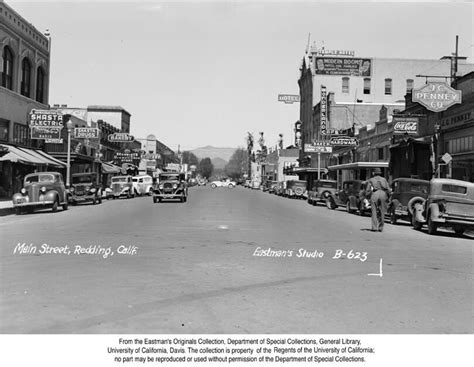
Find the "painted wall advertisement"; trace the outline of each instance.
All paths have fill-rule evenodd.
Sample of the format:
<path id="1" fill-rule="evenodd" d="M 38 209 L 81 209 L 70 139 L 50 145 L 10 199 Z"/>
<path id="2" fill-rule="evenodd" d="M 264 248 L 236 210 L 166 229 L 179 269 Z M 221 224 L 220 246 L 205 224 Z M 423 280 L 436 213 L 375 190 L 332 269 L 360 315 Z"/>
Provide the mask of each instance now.
<path id="1" fill-rule="evenodd" d="M 418 135 L 418 130 L 420 118 L 418 117 L 398 115 L 394 115 L 392 121 L 394 128 L 394 134 L 401 135 L 407 134 L 410 135 Z"/>
<path id="2" fill-rule="evenodd" d="M 371 59 L 352 58 L 330 57 L 316 57 L 316 64 L 315 70 L 316 74 L 325 75 L 332 75 L 355 76 L 371 76 L 372 63 Z"/>

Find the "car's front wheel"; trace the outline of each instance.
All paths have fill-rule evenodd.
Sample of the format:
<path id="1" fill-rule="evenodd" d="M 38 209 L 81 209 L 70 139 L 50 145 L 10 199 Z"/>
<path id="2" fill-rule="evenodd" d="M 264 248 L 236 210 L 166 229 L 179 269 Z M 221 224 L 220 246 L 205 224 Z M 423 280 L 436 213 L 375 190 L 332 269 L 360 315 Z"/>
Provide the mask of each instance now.
<path id="1" fill-rule="evenodd" d="M 216 184 L 211 184 L 211 188 L 215 189 L 217 186 Z"/>
<path id="2" fill-rule="evenodd" d="M 56 212 L 58 208 L 59 202 L 57 198 L 56 198 L 53 204 L 52 208 L 52 212 Z"/>

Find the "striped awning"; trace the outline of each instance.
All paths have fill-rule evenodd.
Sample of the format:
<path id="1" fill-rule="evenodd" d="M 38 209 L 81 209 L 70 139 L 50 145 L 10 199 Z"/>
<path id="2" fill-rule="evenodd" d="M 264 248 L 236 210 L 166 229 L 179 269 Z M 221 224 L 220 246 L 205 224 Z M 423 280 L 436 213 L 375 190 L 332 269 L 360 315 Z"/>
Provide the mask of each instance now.
<path id="1" fill-rule="evenodd" d="M 16 147 L 11 145 L 5 144 L 1 144 L 2 148 L 6 148 L 9 152 L 0 157 L 0 161 L 9 161 L 15 163 L 19 163 L 27 165 L 42 166 L 46 166 L 58 168 L 62 168 L 66 167 L 66 164 L 52 157 L 48 154 L 39 150 L 35 150 L 33 149 Z"/>

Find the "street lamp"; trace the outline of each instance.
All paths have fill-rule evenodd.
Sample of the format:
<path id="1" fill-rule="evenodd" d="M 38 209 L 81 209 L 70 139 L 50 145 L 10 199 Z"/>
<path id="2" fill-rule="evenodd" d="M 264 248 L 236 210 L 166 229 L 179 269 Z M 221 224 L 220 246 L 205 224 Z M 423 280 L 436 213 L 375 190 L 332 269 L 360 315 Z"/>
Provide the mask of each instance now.
<path id="1" fill-rule="evenodd" d="M 68 132 L 67 151 L 67 164 L 66 183 L 66 187 L 69 188 L 70 186 L 70 159 L 71 139 L 71 133 L 73 129 L 73 125 L 72 121 L 69 120 L 66 124 Z"/>

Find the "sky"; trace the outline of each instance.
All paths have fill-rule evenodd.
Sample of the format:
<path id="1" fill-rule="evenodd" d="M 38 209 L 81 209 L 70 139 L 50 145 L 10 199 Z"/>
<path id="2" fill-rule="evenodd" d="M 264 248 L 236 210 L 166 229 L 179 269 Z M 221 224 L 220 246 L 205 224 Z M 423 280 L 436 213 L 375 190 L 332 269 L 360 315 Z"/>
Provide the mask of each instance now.
<path id="1" fill-rule="evenodd" d="M 299 104 L 278 103 L 278 94 L 298 94 L 299 71 L 310 34 L 310 42 L 328 49 L 354 50 L 357 57 L 438 59 L 455 51 L 455 36 L 459 34 L 459 55 L 468 57 L 468 62 L 474 63 L 473 32 L 474 7 L 471 2 L 413 2 L 373 1 L 369 2 L 285 1 L 189 1 L 173 2 L 151 1 L 28 1 L 8 0 L 4 1 L 42 32 L 49 28 L 51 36 L 50 104 L 66 104 L 70 107 L 85 107 L 89 105 L 120 105 L 131 114 L 131 132 L 137 139 L 152 134 L 172 149 L 191 149 L 208 145 L 219 147 L 244 147 L 247 131 L 257 136 L 263 130 L 267 146 L 276 145 L 279 133 L 284 134 L 284 145 L 292 145 L 294 124 L 299 118 Z"/>

